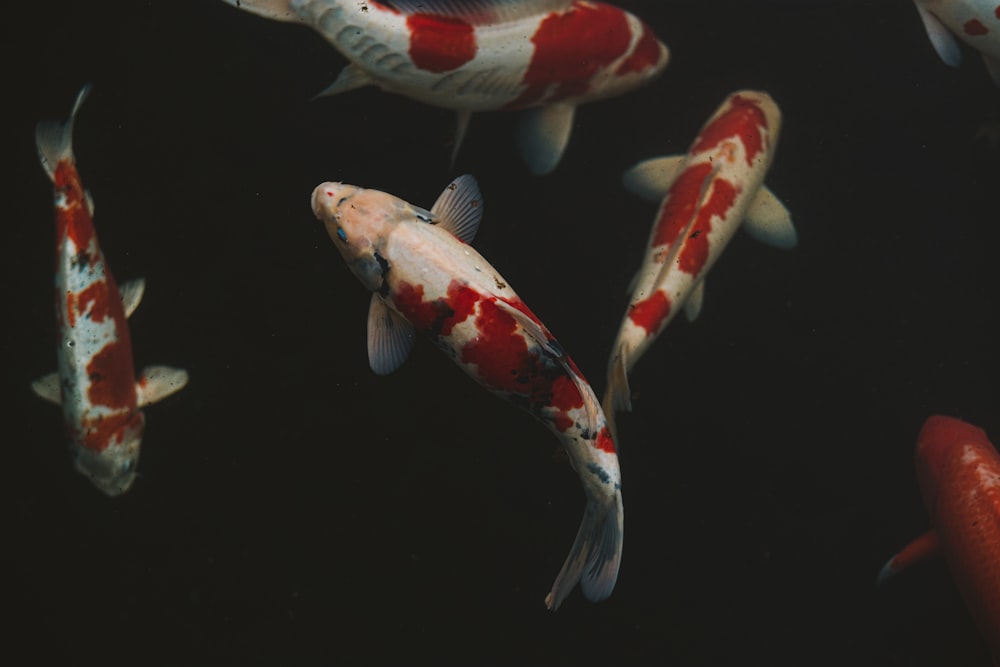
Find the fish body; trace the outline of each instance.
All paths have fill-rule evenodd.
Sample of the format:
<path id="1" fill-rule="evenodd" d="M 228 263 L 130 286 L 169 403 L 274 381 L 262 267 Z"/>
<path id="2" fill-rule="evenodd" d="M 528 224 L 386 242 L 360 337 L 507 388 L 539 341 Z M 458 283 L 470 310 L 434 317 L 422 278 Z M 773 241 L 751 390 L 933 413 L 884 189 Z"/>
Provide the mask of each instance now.
<path id="1" fill-rule="evenodd" d="M 962 597 L 991 649 L 995 659 L 1000 659 L 1000 456 L 982 429 L 957 419 L 943 416 L 931 416 L 924 424 L 919 435 L 916 451 L 916 465 L 921 493 L 933 529 L 909 545 L 887 563 L 880 575 L 881 580 L 927 557 L 941 553 L 945 556 Z"/>
<path id="2" fill-rule="evenodd" d="M 667 64 L 668 50 L 647 25 L 626 11 L 604 3 L 575 0 L 477 0 L 463 4 L 445 0 L 407 0 L 388 2 L 341 0 L 225 0 L 242 9 L 274 19 L 301 23 L 318 30 L 350 63 L 324 94 L 336 94 L 370 84 L 424 103 L 460 112 L 456 152 L 471 112 L 528 109 L 538 110 L 524 117 L 518 136 L 522 154 L 536 174 L 554 170 L 568 141 L 576 105 L 623 94 L 658 76 Z"/>
<path id="3" fill-rule="evenodd" d="M 762 184 L 773 158 L 780 129 L 781 116 L 778 107 L 765 92 L 743 91 L 731 94 L 706 123 L 686 155 L 657 158 L 636 164 L 624 177 L 626 186 L 644 197 L 660 201 L 642 265 L 636 275 L 629 305 L 612 348 L 604 406 L 606 412 L 631 409 L 628 373 L 683 306 L 692 320 L 700 310 L 705 276 L 742 223 L 756 238 L 784 248 L 796 245 L 796 234 L 786 209 Z"/>
<path id="4" fill-rule="evenodd" d="M 961 61 L 960 40 L 980 52 L 986 66 L 995 84 L 1000 85 L 1000 3 L 996 0 L 915 0 L 915 4 L 931 43 L 942 60 L 950 66 L 957 67 Z"/>
<path id="5" fill-rule="evenodd" d="M 113 497 L 127 491 L 134 481 L 144 427 L 144 416 L 139 407 L 181 389 L 187 380 L 186 372 L 164 367 L 150 367 L 137 382 L 134 370 L 130 334 L 126 318 L 139 303 L 145 284 L 140 280 L 118 288 L 100 246 L 92 218 L 93 206 L 78 174 L 71 146 L 74 119 L 90 88 L 82 89 L 67 124 L 40 123 L 35 136 L 41 162 L 54 184 L 56 233 L 55 310 L 59 337 L 58 372 L 37 380 L 31 387 L 43 398 L 61 404 L 76 468 L 103 492 Z"/>
<path id="6" fill-rule="evenodd" d="M 534 415 L 560 440 L 582 482 L 589 503 L 575 543 L 545 602 L 554 610 L 579 581 L 585 595 L 594 601 L 608 597 L 615 585 L 621 556 L 623 515 L 618 461 L 614 441 L 593 390 L 556 340 L 493 266 L 468 244 L 477 230 L 483 206 L 475 180 L 465 175 L 449 185 L 430 211 L 383 192 L 337 183 L 323 183 L 314 190 L 311 205 L 350 268 L 372 294 L 368 320 L 368 354 L 373 371 L 382 375 L 394 371 L 405 359 L 418 332 L 427 336 L 476 382 Z"/>

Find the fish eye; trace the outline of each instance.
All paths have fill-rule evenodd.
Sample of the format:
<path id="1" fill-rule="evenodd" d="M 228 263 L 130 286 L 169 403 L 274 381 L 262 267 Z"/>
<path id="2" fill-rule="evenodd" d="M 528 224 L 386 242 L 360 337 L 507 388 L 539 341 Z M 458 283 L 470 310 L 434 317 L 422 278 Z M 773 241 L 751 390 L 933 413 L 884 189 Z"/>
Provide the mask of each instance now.
<path id="1" fill-rule="evenodd" d="M 338 226 L 336 233 L 337 237 L 343 242 L 347 243 L 347 238 L 346 234 L 342 228 Z"/>
<path id="2" fill-rule="evenodd" d="M 340 206 L 346 201 L 347 197 L 345 196 L 346 197 L 342 197 L 338 200 L 337 204 L 338 208 Z"/>

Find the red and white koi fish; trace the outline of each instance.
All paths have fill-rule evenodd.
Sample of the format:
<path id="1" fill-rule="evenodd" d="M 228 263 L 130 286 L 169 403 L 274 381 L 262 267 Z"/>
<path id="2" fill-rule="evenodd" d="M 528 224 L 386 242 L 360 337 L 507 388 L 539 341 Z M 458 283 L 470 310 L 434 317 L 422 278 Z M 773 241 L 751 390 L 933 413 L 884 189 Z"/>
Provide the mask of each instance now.
<path id="1" fill-rule="evenodd" d="M 943 416 L 930 416 L 919 433 L 916 451 L 916 466 L 920 488 L 933 530 L 918 538 L 893 557 L 883 568 L 879 576 L 880 582 L 902 569 L 940 553 L 944 554 L 962 596 L 993 654 L 995 660 L 1000 660 L 1000 456 L 982 429 L 957 419 Z"/>
<path id="2" fill-rule="evenodd" d="M 369 85 L 460 113 L 452 159 L 458 151 L 472 112 L 529 109 L 521 121 L 518 137 L 519 148 L 531 171 L 545 175 L 557 166 L 570 137 L 575 109 L 580 104 L 629 92 L 660 74 L 668 61 L 668 50 L 647 25 L 629 13 L 608 4 L 578 0 L 384 0 L 224 0 L 230 4 L 271 19 L 302 23 L 318 30 L 350 63 L 321 95 L 333 95 Z"/>
<path id="3" fill-rule="evenodd" d="M 55 310 L 59 332 L 58 371 L 33 382 L 32 389 L 44 399 L 61 404 L 75 465 L 96 487 L 111 497 L 127 492 L 134 480 L 145 419 L 139 408 L 180 390 L 187 383 L 186 371 L 165 367 L 150 367 L 136 380 L 133 365 L 130 335 L 126 319 L 138 305 L 145 287 L 141 278 L 118 288 L 101 250 L 92 219 L 93 205 L 79 178 L 72 150 L 72 136 L 75 117 L 90 88 L 86 86 L 79 94 L 67 123 L 42 122 L 36 128 L 36 142 L 41 163 L 55 187 L 56 235 Z"/>
<path id="4" fill-rule="evenodd" d="M 762 183 L 773 158 L 780 129 L 780 110 L 765 92 L 743 91 L 731 94 L 706 123 L 686 155 L 651 159 L 635 165 L 623 176 L 626 187 L 640 195 L 660 202 L 643 263 L 634 280 L 630 304 L 616 339 L 609 362 L 607 390 L 603 404 L 606 413 L 631 409 L 628 373 L 683 305 L 689 319 L 694 319 L 701 309 L 706 275 L 741 223 L 753 237 L 779 247 L 792 248 L 798 241 L 787 210 Z"/>
<path id="5" fill-rule="evenodd" d="M 934 49 L 947 65 L 957 67 L 961 61 L 961 52 L 958 39 L 980 52 L 991 77 L 996 85 L 1000 85 L 1000 2 L 996 0 L 915 0 L 915 4 Z"/>
<path id="6" fill-rule="evenodd" d="M 428 336 L 476 382 L 532 414 L 546 425 L 563 444 L 581 480 L 589 502 L 575 541 L 545 603 L 554 611 L 579 581 L 585 596 L 593 601 L 608 598 L 616 582 L 622 549 L 623 511 L 616 446 L 594 392 L 556 340 L 491 264 L 470 246 L 482 216 L 482 201 L 474 178 L 463 175 L 448 186 L 429 211 L 379 191 L 333 182 L 320 184 L 313 192 L 311 205 L 353 273 L 373 292 L 368 317 L 368 354 L 371 367 L 378 374 L 389 374 L 401 365 L 411 349 L 417 331 Z"/>

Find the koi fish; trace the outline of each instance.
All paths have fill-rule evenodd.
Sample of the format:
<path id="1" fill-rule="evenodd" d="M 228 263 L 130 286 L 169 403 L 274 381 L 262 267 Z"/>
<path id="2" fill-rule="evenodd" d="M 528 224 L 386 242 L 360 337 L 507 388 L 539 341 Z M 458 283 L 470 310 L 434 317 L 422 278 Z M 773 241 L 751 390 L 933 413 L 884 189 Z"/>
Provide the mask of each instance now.
<path id="1" fill-rule="evenodd" d="M 963 598 L 996 659 L 1000 661 L 1000 456 L 982 429 L 957 419 L 943 416 L 930 416 L 919 433 L 916 451 L 916 465 L 920 489 L 933 529 L 918 538 L 893 557 L 880 571 L 879 582 L 907 567 L 941 553 L 945 556 Z"/>
<path id="2" fill-rule="evenodd" d="M 578 0 L 476 0 L 460 3 L 447 0 L 224 0 L 229 4 L 268 18 L 305 24 L 319 31 L 350 63 L 320 96 L 333 95 L 370 85 L 434 106 L 458 111 L 458 126 L 452 156 L 454 162 L 472 112 L 528 109 L 519 124 L 518 146 L 532 173 L 547 174 L 557 166 L 568 142 L 577 105 L 630 92 L 660 74 L 667 64 L 668 50 L 647 25 L 629 13 L 608 4 Z"/>
<path id="3" fill-rule="evenodd" d="M 940 58 L 950 67 L 957 67 L 961 61 L 959 39 L 980 52 L 987 69 L 994 83 L 1000 87 L 1000 3 L 996 0 L 915 0 L 915 4 L 931 43 Z"/>
<path id="4" fill-rule="evenodd" d="M 623 511 L 618 460 L 615 443 L 593 390 L 563 348 L 493 266 L 469 245 L 478 230 L 483 208 L 478 186 L 471 176 L 459 177 L 447 187 L 429 211 L 383 192 L 329 181 L 318 186 L 312 194 L 312 208 L 353 273 L 372 293 L 368 317 L 368 357 L 373 372 L 384 376 L 401 366 L 413 346 L 416 332 L 424 334 L 478 383 L 535 416 L 561 441 L 587 495 L 587 508 L 572 548 L 546 599 L 546 606 L 555 611 L 578 582 L 588 600 L 603 600 L 611 594 L 618 575 L 622 547 Z"/>
<path id="5" fill-rule="evenodd" d="M 627 374 L 683 305 L 689 320 L 696 318 L 702 306 L 705 277 L 741 223 L 753 237 L 776 246 L 791 249 L 798 241 L 787 209 L 762 183 L 773 158 L 780 129 L 780 110 L 765 92 L 743 91 L 731 94 L 706 123 L 686 155 L 656 158 L 641 162 L 627 171 L 623 179 L 627 188 L 646 198 L 660 202 L 642 265 L 632 282 L 630 303 L 613 346 L 608 369 L 608 382 L 603 404 L 606 413 L 632 409 Z"/>
<path id="6" fill-rule="evenodd" d="M 76 469 L 108 496 L 117 496 L 128 490 L 134 481 L 144 427 L 144 416 L 139 408 L 173 394 L 187 384 L 187 372 L 163 366 L 148 367 L 137 381 L 134 372 L 129 329 L 126 320 L 139 304 L 146 284 L 141 279 L 117 286 L 100 247 L 92 219 L 94 205 L 79 178 L 72 149 L 72 132 L 77 113 L 89 91 L 89 85 L 80 91 L 67 123 L 41 122 L 36 129 L 36 144 L 43 168 L 54 183 L 56 240 L 55 310 L 60 340 L 58 348 L 58 371 L 33 382 L 32 390 L 44 399 L 61 405 Z"/>

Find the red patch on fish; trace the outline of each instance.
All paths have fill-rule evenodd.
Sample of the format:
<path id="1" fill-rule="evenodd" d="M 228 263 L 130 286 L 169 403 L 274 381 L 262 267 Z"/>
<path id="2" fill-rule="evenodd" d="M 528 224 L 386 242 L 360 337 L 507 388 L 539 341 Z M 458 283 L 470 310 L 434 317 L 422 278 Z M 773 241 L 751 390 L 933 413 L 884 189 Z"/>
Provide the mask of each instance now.
<path id="1" fill-rule="evenodd" d="M 691 151 L 693 153 L 708 151 L 725 141 L 737 137 L 741 138 L 744 146 L 748 165 L 752 165 L 755 157 L 763 150 L 765 141 L 762 131 L 767 129 L 767 118 L 756 102 L 735 94 L 730 100 L 730 107 L 703 129 Z"/>
<path id="2" fill-rule="evenodd" d="M 582 95 L 588 92 L 591 80 L 600 69 L 608 66 L 625 53 L 631 43 L 631 33 L 625 13 L 620 9 L 604 4 L 588 5 L 575 3 L 569 11 L 553 14 L 544 19 L 531 40 L 535 47 L 530 64 L 523 78 L 523 83 L 528 86 L 524 92 L 506 108 L 521 108 L 543 101 L 553 101 Z"/>
<path id="3" fill-rule="evenodd" d="M 102 280 L 93 283 L 80 292 L 76 300 L 76 309 L 81 316 L 88 315 L 90 320 L 96 322 L 102 322 L 109 315 L 111 304 L 108 283 Z M 88 314 L 88 304 L 91 306 Z"/>
<path id="4" fill-rule="evenodd" d="M 93 405 L 99 405 L 114 409 L 135 409 L 136 403 L 135 378 L 129 343 L 127 339 L 127 330 L 118 329 L 119 339 L 104 346 L 87 364 L 87 371 L 89 378 L 88 398 Z M 124 333 L 125 339 L 121 338 Z"/>
<path id="5" fill-rule="evenodd" d="M 142 426 L 142 417 L 140 413 L 134 412 L 122 412 L 109 415 L 83 419 L 80 425 L 82 431 L 80 441 L 83 447 L 96 452 L 102 452 L 113 444 L 123 444 L 125 436 L 125 431 L 135 420 L 140 420 L 139 426 L 140 430 Z"/>
<path id="6" fill-rule="evenodd" d="M 419 331 L 436 335 L 449 336 L 454 326 L 466 320 L 472 313 L 479 297 L 476 292 L 457 281 L 452 281 L 445 299 L 439 299 L 432 301 L 424 301 L 424 290 L 422 285 L 412 285 L 402 281 L 393 296 L 393 301 L 396 307 L 414 326 Z"/>
<path id="7" fill-rule="evenodd" d="M 629 311 L 629 317 L 636 325 L 645 329 L 649 335 L 658 331 L 669 314 L 671 309 L 671 302 L 663 291 L 659 290 L 648 298 L 637 303 Z"/>
<path id="8" fill-rule="evenodd" d="M 418 13 L 407 17 L 407 26 L 410 32 L 410 43 L 409 54 L 417 68 L 436 73 L 451 71 L 472 60 L 476 56 L 477 46 L 473 26 L 457 18 Z"/>
<path id="9" fill-rule="evenodd" d="M 639 73 L 657 66 L 662 58 L 663 52 L 658 39 L 649 27 L 643 23 L 643 31 L 638 43 L 630 56 L 615 69 L 615 75 L 623 75 L 631 73 Z"/>
<path id="10" fill-rule="evenodd" d="M 989 33 L 989 30 L 983 23 L 976 19 L 968 20 L 963 26 L 963 29 L 966 34 L 972 36 L 981 36 Z"/>
<path id="11" fill-rule="evenodd" d="M 612 454 L 616 454 L 616 447 L 610 432 L 609 428 L 605 425 L 597 435 L 595 446 L 600 450 Z"/>

